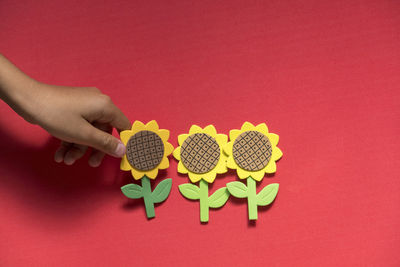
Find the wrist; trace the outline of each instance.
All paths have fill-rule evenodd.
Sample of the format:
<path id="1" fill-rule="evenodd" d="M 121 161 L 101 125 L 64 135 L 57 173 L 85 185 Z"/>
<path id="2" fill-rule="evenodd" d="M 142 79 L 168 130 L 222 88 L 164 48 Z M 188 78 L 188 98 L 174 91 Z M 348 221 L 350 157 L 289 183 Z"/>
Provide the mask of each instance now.
<path id="1" fill-rule="evenodd" d="M 33 79 L 28 79 L 25 83 L 20 85 L 20 87 L 16 87 L 11 91 L 10 96 L 9 106 L 23 118 L 28 122 L 34 124 L 38 124 L 37 119 L 36 121 L 37 115 L 35 114 L 39 113 L 41 108 L 39 104 L 40 104 L 39 100 L 43 97 L 41 97 L 44 85 L 40 83 Z"/>
<path id="2" fill-rule="evenodd" d="M 39 93 L 41 87 L 42 87 L 40 83 L 25 74 L 3 56 L 0 53 L 0 98 L 6 103 L 17 113 L 30 123 L 35 123 L 33 116 L 34 111 L 36 107 L 35 95 Z"/>

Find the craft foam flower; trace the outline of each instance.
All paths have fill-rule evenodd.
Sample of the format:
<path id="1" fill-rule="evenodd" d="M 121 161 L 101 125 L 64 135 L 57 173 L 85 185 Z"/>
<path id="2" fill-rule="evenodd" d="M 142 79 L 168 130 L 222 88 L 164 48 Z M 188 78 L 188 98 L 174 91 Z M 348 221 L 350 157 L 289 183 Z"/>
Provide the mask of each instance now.
<path id="1" fill-rule="evenodd" d="M 267 125 L 264 122 L 256 126 L 246 121 L 242 126 L 240 130 L 234 129 L 229 132 L 230 142 L 224 147 L 224 151 L 228 156 L 227 163 L 227 167 L 231 169 L 236 169 L 240 179 L 245 179 L 251 176 L 254 180 L 261 181 L 265 174 L 266 173 L 276 173 L 276 161 L 282 157 L 283 153 L 277 146 L 279 140 L 279 136 L 273 133 L 269 133 Z"/>
<path id="2" fill-rule="evenodd" d="M 125 171 L 130 171 L 134 179 L 138 180 L 146 176 L 151 179 L 155 179 L 159 169 L 165 169 L 169 167 L 169 162 L 168 157 L 173 151 L 173 146 L 167 142 L 170 134 L 168 130 L 164 129 L 160 129 L 156 121 L 154 119 L 145 125 L 139 121 L 135 121 L 130 130 L 121 131 L 120 136 L 121 140 L 127 148 L 127 153 L 122 157 L 120 168 Z"/>
<path id="3" fill-rule="evenodd" d="M 218 134 L 214 126 L 212 125 L 207 125 L 204 129 L 194 124 L 190 129 L 188 134 L 182 134 L 178 136 L 179 147 L 176 148 L 173 153 L 174 157 L 179 161 L 178 166 L 178 173 L 187 174 L 193 183 L 200 181 L 202 179 L 211 184 L 215 179 L 217 174 L 227 173 L 226 156 L 223 152 L 223 148 L 227 143 L 227 135 L 223 134 Z"/>

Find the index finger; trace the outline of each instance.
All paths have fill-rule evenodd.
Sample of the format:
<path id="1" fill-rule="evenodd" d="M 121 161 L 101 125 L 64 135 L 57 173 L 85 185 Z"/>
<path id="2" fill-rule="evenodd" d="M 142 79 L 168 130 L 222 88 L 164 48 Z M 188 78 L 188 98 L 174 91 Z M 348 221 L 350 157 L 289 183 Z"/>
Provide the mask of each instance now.
<path id="1" fill-rule="evenodd" d="M 124 130 L 128 130 L 131 129 L 131 122 L 119 108 L 113 104 L 113 114 L 114 114 L 113 118 L 110 122 L 110 125 L 117 129 L 118 132 L 120 132 Z"/>
<path id="2" fill-rule="evenodd" d="M 116 128 L 118 132 L 120 132 L 124 130 L 129 130 L 131 127 L 131 123 L 127 117 L 125 115 L 110 99 L 109 103 L 104 109 L 104 115 L 103 113 L 104 118 L 112 127 Z M 102 121 L 101 119 L 98 121 Z"/>

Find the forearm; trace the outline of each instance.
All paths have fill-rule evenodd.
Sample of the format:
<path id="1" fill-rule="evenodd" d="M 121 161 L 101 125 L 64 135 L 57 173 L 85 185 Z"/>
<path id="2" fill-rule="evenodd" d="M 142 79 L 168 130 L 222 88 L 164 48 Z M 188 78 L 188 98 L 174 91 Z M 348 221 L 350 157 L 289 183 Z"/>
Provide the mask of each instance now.
<path id="1" fill-rule="evenodd" d="M 106 153 L 121 158 L 125 152 L 125 145 L 111 134 L 113 127 L 120 131 L 130 129 L 130 121 L 113 103 L 109 97 L 101 93 L 96 87 L 72 87 L 48 85 L 36 81 L 25 74 L 0 54 L 0 98 L 6 102 L 9 106 L 26 120 L 40 126 L 52 135 L 64 141 L 55 156 L 57 162 L 63 161 L 67 164 L 72 164 L 84 155 L 88 147 L 93 148 L 89 164 L 97 167 Z"/>
<path id="2" fill-rule="evenodd" d="M 28 110 L 32 110 L 35 103 L 33 96 L 38 88 L 40 83 L 33 79 L 28 76 L 20 70 L 7 59 L 2 55 L 0 53 L 0 98 L 12 108 L 16 112 L 28 121 L 33 122 Z"/>

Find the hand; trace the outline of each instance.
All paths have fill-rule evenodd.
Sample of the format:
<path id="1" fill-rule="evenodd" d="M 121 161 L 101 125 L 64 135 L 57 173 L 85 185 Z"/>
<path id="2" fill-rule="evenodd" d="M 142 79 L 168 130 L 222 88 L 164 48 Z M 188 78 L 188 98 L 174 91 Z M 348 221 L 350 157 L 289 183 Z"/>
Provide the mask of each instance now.
<path id="1" fill-rule="evenodd" d="M 101 93 L 97 88 L 89 87 L 81 87 L 83 88 L 54 86 L 42 84 L 37 84 L 34 89 L 35 95 L 33 104 L 25 105 L 31 108 L 26 111 L 29 116 L 29 120 L 33 123 L 39 125 L 52 135 L 62 140 L 61 144 L 55 154 L 54 158 L 56 162 L 63 162 L 68 165 L 72 165 L 77 160 L 81 158 L 86 152 L 89 146 L 93 148 L 89 159 L 89 166 L 96 167 L 100 165 L 105 153 L 117 157 L 122 157 L 125 152 L 125 147 L 121 141 L 110 134 L 115 127 L 119 132 L 123 130 L 130 129 L 131 123 L 124 114 L 113 103 L 109 97 Z"/>
<path id="2" fill-rule="evenodd" d="M 2 55 L 0 55 L 0 98 L 5 102 L 27 121 L 40 126 L 46 130 L 52 135 L 62 140 L 61 144 L 55 154 L 55 161 L 71 165 L 85 154 L 89 146 L 93 148 L 89 161 L 89 165 L 96 167 L 100 165 L 105 153 L 117 157 L 122 157 L 125 153 L 125 146 L 116 138 L 111 135 L 113 128 L 122 131 L 130 128 L 130 122 L 126 117 L 113 103 L 109 97 L 101 93 L 97 88 L 89 87 L 67 87 L 48 85 L 38 82 L 21 71 Z"/>

